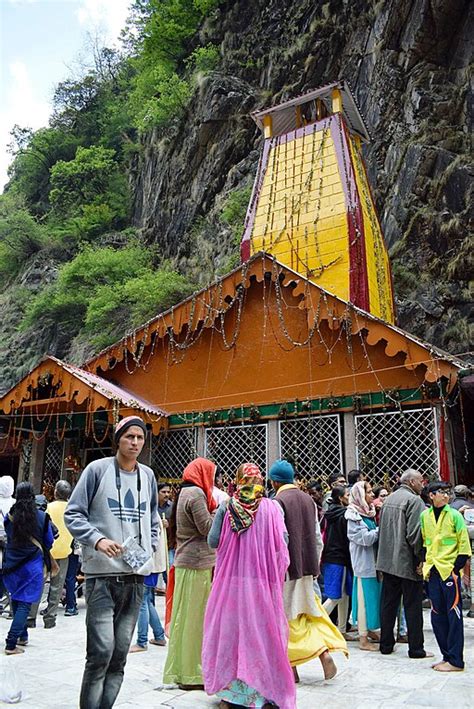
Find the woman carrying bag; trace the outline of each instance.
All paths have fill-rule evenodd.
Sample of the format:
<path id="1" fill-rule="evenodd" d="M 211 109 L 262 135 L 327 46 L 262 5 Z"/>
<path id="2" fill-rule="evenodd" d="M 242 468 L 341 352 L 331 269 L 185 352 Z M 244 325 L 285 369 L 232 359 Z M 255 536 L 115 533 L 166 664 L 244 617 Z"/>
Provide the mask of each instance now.
<path id="1" fill-rule="evenodd" d="M 54 540 L 49 516 L 36 508 L 34 491 L 31 483 L 23 482 L 18 484 L 16 491 L 16 501 L 4 521 L 7 539 L 3 562 L 3 580 L 12 600 L 13 620 L 6 638 L 5 655 L 16 655 L 25 652 L 19 645 L 28 645 L 28 635 L 26 623 L 32 603 L 38 602 L 41 596 L 43 586 L 44 566 L 51 572 L 51 559 L 49 552 Z"/>

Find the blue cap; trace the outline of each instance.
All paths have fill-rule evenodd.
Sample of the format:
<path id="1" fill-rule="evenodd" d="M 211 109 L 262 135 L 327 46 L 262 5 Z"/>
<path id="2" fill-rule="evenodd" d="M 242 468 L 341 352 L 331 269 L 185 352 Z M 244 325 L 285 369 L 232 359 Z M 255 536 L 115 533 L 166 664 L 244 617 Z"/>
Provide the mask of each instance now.
<path id="1" fill-rule="evenodd" d="M 276 461 L 271 467 L 269 473 L 270 479 L 276 482 L 285 483 L 293 483 L 294 477 L 294 469 L 292 465 L 286 460 L 281 459 Z"/>

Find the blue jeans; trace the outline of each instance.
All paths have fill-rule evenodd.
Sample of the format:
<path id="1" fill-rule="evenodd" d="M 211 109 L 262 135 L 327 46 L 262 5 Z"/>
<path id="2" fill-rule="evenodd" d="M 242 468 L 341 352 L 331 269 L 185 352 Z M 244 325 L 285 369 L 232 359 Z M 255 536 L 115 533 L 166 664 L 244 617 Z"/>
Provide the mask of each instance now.
<path id="1" fill-rule="evenodd" d="M 153 631 L 155 640 L 161 640 L 165 638 L 164 631 L 155 607 L 155 601 L 154 588 L 148 586 L 144 586 L 144 595 L 138 616 L 137 639 L 137 644 L 142 647 L 146 647 L 148 642 L 148 625 L 150 625 Z"/>
<path id="2" fill-rule="evenodd" d="M 76 594 L 75 590 L 76 584 L 76 578 L 79 559 L 78 555 L 71 553 L 69 557 L 68 567 L 65 580 L 66 598 L 66 610 L 75 610 L 77 606 Z"/>
<path id="3" fill-rule="evenodd" d="M 13 614 L 13 620 L 6 638 L 6 649 L 12 650 L 16 647 L 18 639 L 24 640 L 28 640 L 28 635 L 26 623 L 31 606 L 30 602 L 12 600 L 11 603 Z"/>
<path id="4" fill-rule="evenodd" d="M 127 576 L 96 577 L 86 579 L 85 594 L 87 604 L 86 625 L 87 640 L 85 669 L 83 674 L 80 698 L 80 709 L 110 709 L 114 704 L 122 684 L 127 657 L 143 596 L 143 576 Z"/>

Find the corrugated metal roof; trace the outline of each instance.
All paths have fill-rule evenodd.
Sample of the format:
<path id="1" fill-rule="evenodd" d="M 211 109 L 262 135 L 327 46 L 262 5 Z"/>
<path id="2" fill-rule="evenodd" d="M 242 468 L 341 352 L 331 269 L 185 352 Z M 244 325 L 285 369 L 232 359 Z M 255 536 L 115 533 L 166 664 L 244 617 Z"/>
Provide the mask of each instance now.
<path id="1" fill-rule="evenodd" d="M 292 126 L 290 130 L 294 130 L 294 107 L 308 102 L 318 98 L 322 100 L 331 114 L 332 112 L 332 90 L 336 88 L 340 89 L 342 96 L 343 114 L 352 132 L 360 136 L 362 140 L 369 142 L 371 138 L 370 133 L 348 83 L 344 80 L 331 83 L 310 91 L 295 98 L 272 107 L 251 113 L 252 117 L 262 130 L 263 128 L 263 117 L 272 114 L 284 114 L 273 123 L 277 125 L 276 135 L 280 134 Z"/>
<path id="2" fill-rule="evenodd" d="M 161 416 L 167 416 L 168 414 L 160 408 L 141 398 L 121 387 L 97 375 L 58 359 L 49 354 L 46 358 L 53 361 L 64 370 L 107 398 L 118 401 L 126 407 L 139 409 L 146 412 Z"/>

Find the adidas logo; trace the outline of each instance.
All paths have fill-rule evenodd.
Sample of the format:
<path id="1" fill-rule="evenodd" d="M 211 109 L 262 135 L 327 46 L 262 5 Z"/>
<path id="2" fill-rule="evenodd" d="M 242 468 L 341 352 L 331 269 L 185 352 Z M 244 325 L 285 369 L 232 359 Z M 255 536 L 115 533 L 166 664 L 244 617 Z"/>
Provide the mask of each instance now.
<path id="1" fill-rule="evenodd" d="M 124 498 L 122 506 L 122 518 L 124 521 L 133 523 L 142 518 L 146 510 L 146 501 L 142 502 L 139 508 L 131 489 L 129 489 Z M 108 505 L 110 510 L 115 517 L 120 518 L 120 507 L 118 499 L 107 498 Z"/>

